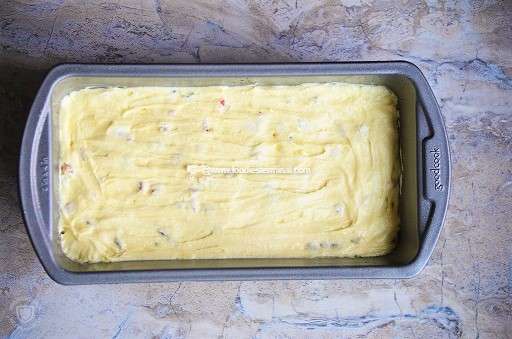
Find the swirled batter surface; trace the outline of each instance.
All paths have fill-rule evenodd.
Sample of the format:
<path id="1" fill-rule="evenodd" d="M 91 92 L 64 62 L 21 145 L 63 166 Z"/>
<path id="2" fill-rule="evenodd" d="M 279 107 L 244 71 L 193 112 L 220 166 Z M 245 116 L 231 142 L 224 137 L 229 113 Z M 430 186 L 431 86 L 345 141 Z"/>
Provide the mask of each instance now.
<path id="1" fill-rule="evenodd" d="M 72 92 L 62 100 L 58 116 L 60 144 L 59 204 L 60 210 L 59 229 L 63 252 L 71 259 L 80 262 L 101 262 L 150 259 L 316 257 L 378 256 L 392 251 L 399 223 L 398 206 L 399 159 L 396 96 L 385 87 L 338 83 L 312 84 L 289 86 L 147 87 L 88 89 Z M 203 171 L 204 167 L 221 168 L 257 169 L 254 173 L 214 173 Z M 301 173 L 292 173 L 256 172 L 260 168 L 302 169 Z"/>

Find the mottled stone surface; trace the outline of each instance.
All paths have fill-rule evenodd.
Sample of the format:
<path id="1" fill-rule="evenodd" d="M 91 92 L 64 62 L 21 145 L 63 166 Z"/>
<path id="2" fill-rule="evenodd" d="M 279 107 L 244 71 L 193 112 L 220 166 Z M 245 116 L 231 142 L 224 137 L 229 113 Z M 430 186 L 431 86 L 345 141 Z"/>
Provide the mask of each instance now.
<path id="1" fill-rule="evenodd" d="M 73 0 L 35 1 L 8 1 L 0 2 L 0 336 L 85 338 L 96 337 L 231 337 L 428 337 L 436 338 L 467 337 L 479 338 L 511 337 L 512 330 L 512 1 L 385 1 L 363 0 L 317 1 L 225 1 L 222 6 L 213 1 L 85 1 Z M 56 284 L 45 274 L 30 244 L 19 210 L 16 183 L 18 148 L 23 127 L 31 101 L 45 73 L 53 65 L 65 61 L 118 63 L 327 61 L 405 59 L 416 63 L 426 75 L 440 103 L 450 137 L 453 165 L 453 189 L 446 225 L 433 257 L 420 275 L 410 280 L 292 281 L 139 284 L 65 287 Z"/>

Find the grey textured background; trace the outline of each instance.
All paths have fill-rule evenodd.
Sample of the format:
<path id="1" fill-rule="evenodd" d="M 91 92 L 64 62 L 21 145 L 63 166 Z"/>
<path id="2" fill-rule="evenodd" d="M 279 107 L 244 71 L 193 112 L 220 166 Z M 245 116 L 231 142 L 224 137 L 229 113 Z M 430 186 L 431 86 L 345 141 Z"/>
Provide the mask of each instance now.
<path id="1" fill-rule="evenodd" d="M 8 1 L 0 4 L 0 336 L 49 338 L 130 337 L 352 337 L 363 336 L 503 338 L 511 337 L 512 327 L 512 1 L 384 1 L 362 0 L 324 1 L 156 1 Z M 416 63 L 426 75 L 438 99 L 448 128 L 453 160 L 453 191 L 445 228 L 429 265 L 418 277 L 408 280 L 294 281 L 139 284 L 65 287 L 55 284 L 44 272 L 33 251 L 20 215 L 16 183 L 18 149 L 25 120 L 33 98 L 44 75 L 51 66 L 60 62 L 155 63 L 178 62 L 241 62 L 383 60 L 404 59 Z"/>

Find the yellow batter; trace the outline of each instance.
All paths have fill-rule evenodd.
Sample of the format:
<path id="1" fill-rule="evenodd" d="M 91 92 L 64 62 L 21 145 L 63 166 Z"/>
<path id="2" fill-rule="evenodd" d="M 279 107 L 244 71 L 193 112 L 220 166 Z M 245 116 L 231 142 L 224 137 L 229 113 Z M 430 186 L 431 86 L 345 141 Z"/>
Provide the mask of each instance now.
<path id="1" fill-rule="evenodd" d="M 71 259 L 80 262 L 101 262 L 149 259 L 315 257 L 381 256 L 392 250 L 399 223 L 398 204 L 399 161 L 396 96 L 385 87 L 337 83 L 311 84 L 292 86 L 151 87 L 88 89 L 72 92 L 63 99 L 58 117 L 60 135 L 59 228 L 63 252 Z M 250 173 L 209 173 L 205 168 L 233 168 L 254 170 Z M 257 173 L 262 168 L 289 171 Z"/>

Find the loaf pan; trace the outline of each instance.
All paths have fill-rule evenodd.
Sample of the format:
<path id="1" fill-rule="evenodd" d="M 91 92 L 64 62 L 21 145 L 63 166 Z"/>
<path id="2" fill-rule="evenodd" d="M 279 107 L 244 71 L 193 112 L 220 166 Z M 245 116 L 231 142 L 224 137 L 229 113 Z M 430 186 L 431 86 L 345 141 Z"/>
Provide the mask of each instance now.
<path id="1" fill-rule="evenodd" d="M 66 64 L 53 68 L 44 80 L 32 106 L 23 137 L 20 159 L 19 178 L 21 200 L 26 226 L 34 247 L 46 271 L 57 283 L 74 284 L 206 280 L 314 279 L 357 278 L 406 278 L 416 275 L 426 264 L 438 239 L 445 218 L 450 188 L 450 161 L 448 143 L 444 125 L 436 100 L 424 76 L 416 66 L 407 62 L 388 62 L 288 64 L 249 64 L 245 65 L 227 64 L 205 65 L 100 65 Z M 336 81 L 363 84 L 385 85 L 398 96 L 402 176 L 399 208 L 400 216 L 400 228 L 396 249 L 386 256 L 367 258 L 265 259 L 171 260 L 81 264 L 69 260 L 61 251 L 57 233 L 58 207 L 57 202 L 58 150 L 57 115 L 61 99 L 68 93 L 85 87 L 132 86 L 186 86 L 268 84 L 278 85 Z"/>

